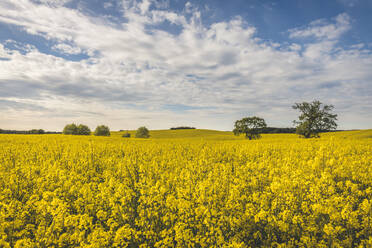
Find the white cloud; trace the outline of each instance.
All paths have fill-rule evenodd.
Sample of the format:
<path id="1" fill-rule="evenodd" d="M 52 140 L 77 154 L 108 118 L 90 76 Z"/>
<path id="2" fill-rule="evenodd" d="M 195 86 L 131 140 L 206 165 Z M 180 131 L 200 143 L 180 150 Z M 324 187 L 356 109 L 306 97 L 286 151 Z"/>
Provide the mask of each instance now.
<path id="1" fill-rule="evenodd" d="M 192 13 L 195 8 L 193 6 L 191 2 L 186 2 L 185 7 L 185 12 L 188 13 Z"/>
<path id="2" fill-rule="evenodd" d="M 294 43 L 292 43 L 289 47 L 291 50 L 296 51 L 300 51 L 301 49 L 301 45 Z"/>
<path id="3" fill-rule="evenodd" d="M 149 1 L 126 1 L 122 2 L 123 14 L 129 22 L 111 23 L 108 19 L 89 16 L 79 11 L 62 7 L 40 5 L 24 0 L 15 1 L 5 0 L 0 3 L 0 22 L 17 25 L 30 34 L 38 35 L 58 43 L 53 48 L 66 53 L 75 54 L 87 51 L 90 58 L 75 62 L 43 53 L 34 48 L 24 53 L 0 47 L 0 53 L 7 56 L 7 60 L 0 60 L 0 99 L 22 103 L 30 100 L 34 106 L 44 106 L 33 116 L 30 109 L 24 110 L 25 123 L 33 123 L 38 120 L 52 129 L 62 128 L 68 121 L 87 122 L 93 126 L 105 120 L 115 129 L 132 128 L 145 124 L 152 128 L 164 128 L 183 123 L 206 128 L 230 129 L 234 120 L 244 115 L 260 114 L 275 125 L 289 126 L 296 114 L 289 107 L 295 102 L 317 98 L 327 103 L 334 103 L 338 111 L 361 111 L 368 116 L 367 111 L 363 112 L 359 106 L 371 106 L 371 89 L 370 85 L 372 58 L 369 50 L 363 52 L 357 47 L 347 50 L 337 47 L 337 39 L 352 27 L 350 18 L 344 14 L 337 16 L 331 23 L 324 20 L 313 22 L 307 27 L 290 31 L 290 36 L 296 38 L 312 36 L 318 39 L 308 44 L 291 44 L 265 43 L 257 37 L 256 29 L 239 17 L 207 26 L 202 23 L 199 10 L 195 9 L 190 13 L 158 9 L 156 3 Z M 23 113 L 18 107 L 16 112 L 7 110 L 7 119 L 1 120 L 0 125 L 16 124 L 16 116 Z M 158 26 L 165 20 L 179 28 L 180 33 L 170 33 Z M 187 106 L 190 110 L 178 113 L 167 110 L 166 105 Z M 342 103 L 346 93 L 353 104 L 349 106 Z M 348 119 L 343 125 L 351 128 L 352 123 Z M 96 117 L 102 113 L 105 117 Z"/>
<path id="4" fill-rule="evenodd" d="M 310 23 L 309 27 L 301 28 L 297 28 L 289 30 L 291 38 L 299 38 L 314 37 L 320 39 L 325 39 L 332 40 L 337 39 L 351 28 L 351 23 L 350 16 L 345 13 L 335 16 L 334 23 L 330 23 L 325 20 L 317 20 L 311 23 Z"/>
<path id="5" fill-rule="evenodd" d="M 52 49 L 57 51 L 60 52 L 67 54 L 72 54 L 77 55 L 75 54 L 80 54 L 84 51 L 78 47 L 69 45 L 70 44 L 61 43 L 60 44 L 54 45 L 52 48 Z"/>
<path id="6" fill-rule="evenodd" d="M 11 54 L 9 53 L 11 52 L 4 48 L 4 47 L 1 43 L 0 45 L 0 59 L 5 59 L 9 58 Z"/>
<path id="7" fill-rule="evenodd" d="M 143 0 L 139 5 L 140 11 L 141 9 L 141 14 L 143 14 L 147 13 L 151 5 L 151 1 L 149 0 Z"/>
<path id="8" fill-rule="evenodd" d="M 47 5 L 51 7 L 58 7 L 63 6 L 72 1 L 73 0 L 34 0 L 34 2 L 43 4 Z"/>

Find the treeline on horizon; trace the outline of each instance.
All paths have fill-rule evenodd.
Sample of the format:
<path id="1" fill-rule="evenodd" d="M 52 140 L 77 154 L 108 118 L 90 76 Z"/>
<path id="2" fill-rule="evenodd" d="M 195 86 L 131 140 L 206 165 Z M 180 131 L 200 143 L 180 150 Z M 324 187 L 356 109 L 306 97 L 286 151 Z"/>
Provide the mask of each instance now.
<path id="1" fill-rule="evenodd" d="M 0 129 L 0 134 L 60 134 L 63 132 L 51 131 L 44 131 L 43 129 L 39 129 L 23 130 L 8 130 Z"/>
<path id="2" fill-rule="evenodd" d="M 197 129 L 195 127 L 181 126 L 179 127 L 173 127 L 169 129 L 171 130 L 175 130 L 190 129 Z"/>
<path id="3" fill-rule="evenodd" d="M 0 129 L 0 134 L 62 134 L 62 132 L 52 131 L 45 131 L 42 129 L 22 130 L 8 130 Z M 270 134 L 289 133 L 296 133 L 296 128 L 287 127 L 287 128 L 270 127 L 266 127 L 261 130 L 261 133 L 266 134 Z M 175 130 L 192 129 L 197 129 L 194 127 L 173 127 L 169 129 L 171 130 Z M 333 130 L 334 131 L 345 131 L 343 130 Z M 332 130 L 331 131 L 322 131 L 325 132 L 332 132 Z M 119 131 L 123 131 L 125 130 L 121 130 Z"/>
<path id="4" fill-rule="evenodd" d="M 292 128 L 288 127 L 286 128 L 270 127 L 260 128 L 260 133 L 264 133 L 268 134 L 273 133 L 294 133 L 296 132 L 296 128 Z M 172 130 L 179 130 L 192 129 L 196 129 L 195 127 L 181 126 L 179 127 L 173 127 L 169 129 Z"/>

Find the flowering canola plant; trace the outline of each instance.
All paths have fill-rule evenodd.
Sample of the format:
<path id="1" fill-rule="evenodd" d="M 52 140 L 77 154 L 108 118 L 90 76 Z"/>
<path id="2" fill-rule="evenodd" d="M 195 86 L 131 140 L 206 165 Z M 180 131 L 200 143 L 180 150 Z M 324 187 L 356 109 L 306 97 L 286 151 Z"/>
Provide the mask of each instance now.
<path id="1" fill-rule="evenodd" d="M 263 139 L 257 141 L 218 139 L 123 139 L 118 136 L 108 137 L 84 137 L 60 135 L 0 135 L 0 247 L 372 247 L 372 141 L 369 137 L 355 138 L 338 133 L 325 134 L 319 139 L 300 139 L 294 135 L 264 135 Z"/>

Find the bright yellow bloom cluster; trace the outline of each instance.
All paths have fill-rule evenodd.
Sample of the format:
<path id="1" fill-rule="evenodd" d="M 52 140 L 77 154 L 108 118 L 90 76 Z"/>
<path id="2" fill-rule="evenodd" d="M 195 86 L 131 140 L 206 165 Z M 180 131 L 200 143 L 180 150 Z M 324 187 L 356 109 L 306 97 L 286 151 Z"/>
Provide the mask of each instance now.
<path id="1" fill-rule="evenodd" d="M 246 140 L 178 139 L 125 139 L 118 136 L 106 137 L 87 137 L 56 135 L 0 135 L 0 247 L 238 247 L 372 247 L 372 139 L 367 137 L 355 139 L 341 133 L 323 135 L 320 139 L 300 139 L 294 135 L 265 135 L 262 140 L 250 141 Z"/>

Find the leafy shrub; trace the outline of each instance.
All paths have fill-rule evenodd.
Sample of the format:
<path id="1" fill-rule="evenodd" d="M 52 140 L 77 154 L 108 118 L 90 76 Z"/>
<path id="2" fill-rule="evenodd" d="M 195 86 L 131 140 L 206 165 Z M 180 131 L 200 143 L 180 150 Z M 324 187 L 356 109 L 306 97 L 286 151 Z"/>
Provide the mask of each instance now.
<path id="1" fill-rule="evenodd" d="M 149 132 L 149 130 L 145 127 L 144 126 L 139 128 L 138 127 L 135 137 L 138 138 L 148 138 L 150 137 Z"/>
<path id="2" fill-rule="evenodd" d="M 128 132 L 125 133 L 121 136 L 125 138 L 130 138 L 131 136 L 132 135 Z"/>
<path id="3" fill-rule="evenodd" d="M 96 127 L 94 134 L 96 136 L 110 136 L 110 130 L 107 126 L 103 125 L 100 125 Z"/>
<path id="4" fill-rule="evenodd" d="M 91 131 L 89 127 L 85 125 L 81 124 L 80 124 L 77 129 L 77 134 L 80 135 L 90 135 Z"/>
<path id="5" fill-rule="evenodd" d="M 69 124 L 64 127 L 63 134 L 72 135 L 90 135 L 91 131 L 88 126 L 81 124 L 78 127 L 76 124 L 72 123 L 73 124 Z"/>

